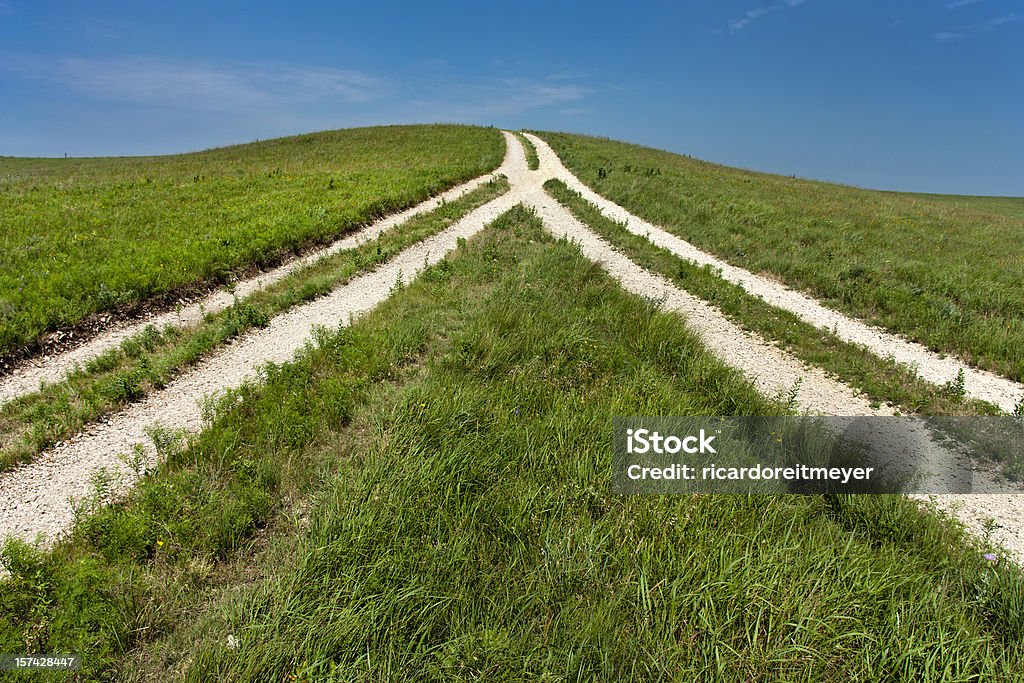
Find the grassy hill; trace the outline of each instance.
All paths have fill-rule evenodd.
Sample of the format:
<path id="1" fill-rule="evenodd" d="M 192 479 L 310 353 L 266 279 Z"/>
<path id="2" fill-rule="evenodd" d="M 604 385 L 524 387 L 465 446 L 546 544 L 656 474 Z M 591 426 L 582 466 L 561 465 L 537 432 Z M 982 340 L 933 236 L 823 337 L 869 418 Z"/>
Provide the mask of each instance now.
<path id="1" fill-rule="evenodd" d="M 276 263 L 287 254 L 330 239 L 380 215 L 414 204 L 430 195 L 495 168 L 503 157 L 504 143 L 497 130 L 458 126 L 395 126 L 323 132 L 166 157 L 74 159 L 0 158 L 0 358 L 34 343 L 47 331 L 76 326 L 93 313 L 133 307 L 156 296 L 173 300 L 177 292 L 223 282 L 242 270 Z"/>
<path id="2" fill-rule="evenodd" d="M 104 505 L 109 478 L 95 477 L 95 497 L 78 501 L 76 526 L 49 551 L 11 540 L 0 548 L 0 562 L 12 575 L 0 581 L 0 652 L 78 653 L 83 658 L 78 680 L 166 681 L 473 680 L 1013 681 L 1024 676 L 1024 586 L 1018 566 L 984 558 L 990 541 L 971 537 L 951 519 L 895 496 L 617 496 L 611 490 L 611 420 L 616 415 L 772 415 L 793 409 L 784 396 L 768 397 L 706 349 L 681 318 L 625 290 L 573 245 L 550 235 L 532 212 L 518 206 L 352 324 L 320 333 L 292 362 L 266 368 L 263 382 L 235 389 L 210 406 L 204 431 L 186 438 L 163 430 L 152 435 L 163 459 L 121 502 Z M 347 229 L 357 220 L 333 194 L 341 185 L 367 216 L 497 165 L 504 145 L 492 130 L 454 127 L 408 127 L 340 131 L 158 160 L 7 160 L 25 224 L 56 215 L 67 184 L 85 215 L 121 216 L 116 207 L 135 196 L 155 223 L 180 225 L 178 236 L 216 229 L 222 237 L 189 282 L 253 234 L 221 204 L 279 220 L 261 225 L 284 241 L 235 266 Z M 880 291 L 917 281 L 909 257 L 943 269 L 958 265 L 953 247 L 995 226 L 1013 235 L 1018 219 L 924 200 L 739 171 L 619 143 L 551 133 L 547 136 L 582 179 L 635 211 L 740 264 L 777 265 L 779 278 L 803 272 L 808 288 L 860 263 L 874 275 L 834 302 L 858 310 L 868 283 Z M 205 353 L 288 309 L 322 295 L 508 190 L 499 181 L 301 271 L 190 329 L 147 332 L 59 383 L 0 413 L 0 435 L 28 439 L 10 451 L 0 438 L 0 465 L 32 459 L 42 447 L 161 385 Z M 974 250 L 979 273 L 951 280 L 984 309 L 1014 275 L 983 285 L 1013 243 L 991 258 Z M 328 223 L 309 222 L 307 208 L 329 204 L 340 212 Z M 132 271 L 109 252 L 96 255 L 95 268 Z M 623 241 L 656 270 L 679 266 Z M 924 278 L 917 286 L 937 297 L 961 292 Z M 165 255 L 139 233 L 133 239 L 155 264 Z M 139 189 L 138 169 L 146 169 L 158 190 Z M 187 251 L 168 238 L 160 248 L 183 259 Z M 79 224 L 67 217 L 55 234 L 74 235 Z M 564 187 L 548 184 L 562 202 L 573 199 Z M 717 285 L 686 277 L 715 295 Z"/>
<path id="3" fill-rule="evenodd" d="M 955 527 L 899 498 L 876 496 L 612 496 L 608 436 L 612 414 L 774 414 L 786 408 L 757 394 L 744 379 L 707 353 L 676 317 L 621 289 L 570 244 L 553 239 L 528 212 L 515 209 L 352 327 L 321 335 L 317 347 L 222 402 L 209 428 L 187 445 L 166 445 L 168 461 L 123 504 L 96 512 L 50 555 L 10 544 L 4 554 L 16 577 L 0 593 L 0 650 L 76 651 L 84 655 L 86 680 L 113 676 L 121 680 L 608 680 L 1011 680 L 1024 656 L 1024 591 L 1015 568 L 986 562 Z"/>
<path id="4" fill-rule="evenodd" d="M 848 314 L 888 328 L 938 351 L 956 355 L 1016 380 L 1024 380 L 1024 219 L 1016 211 L 1024 200 L 910 195 L 870 190 L 740 170 L 622 142 L 560 133 L 541 133 L 571 171 L 600 194 L 711 253 L 754 272 L 768 274 Z"/>

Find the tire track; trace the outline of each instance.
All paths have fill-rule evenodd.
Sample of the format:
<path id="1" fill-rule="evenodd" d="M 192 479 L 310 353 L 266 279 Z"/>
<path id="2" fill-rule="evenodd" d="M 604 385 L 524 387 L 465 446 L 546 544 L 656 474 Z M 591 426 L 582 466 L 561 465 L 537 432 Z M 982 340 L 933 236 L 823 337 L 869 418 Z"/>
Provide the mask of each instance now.
<path id="1" fill-rule="evenodd" d="M 509 145 L 502 163 L 495 171 L 454 187 L 410 208 L 383 218 L 339 239 L 328 246 L 294 259 L 279 267 L 235 283 L 231 291 L 221 287 L 195 303 L 136 322 L 116 324 L 99 335 L 76 347 L 50 356 L 23 361 L 9 374 L 0 379 L 0 405 L 26 394 L 37 391 L 42 383 L 55 383 L 61 381 L 68 372 L 109 350 L 118 346 L 127 339 L 140 333 L 151 324 L 161 329 L 167 325 L 186 326 L 200 322 L 206 313 L 216 313 L 230 307 L 236 298 L 242 298 L 271 285 L 323 258 L 375 239 L 385 232 L 417 215 L 431 211 L 480 187 L 497 174 L 508 174 L 508 164 L 513 163 Z"/>
<path id="2" fill-rule="evenodd" d="M 800 410 L 839 416 L 892 415 L 890 407 L 872 408 L 869 401 L 818 368 L 812 368 L 758 336 L 737 327 L 714 307 L 639 267 L 592 232 L 542 189 L 528 199 L 544 218 L 549 229 L 576 241 L 585 255 L 601 263 L 627 289 L 643 296 L 661 298 L 666 308 L 679 312 L 719 358 L 742 372 L 763 392 L 772 395 L 786 392 L 802 377 L 794 397 Z M 1024 392 L 1024 388 L 1015 383 L 948 358 L 942 359 L 923 347 L 827 309 L 810 298 L 730 265 L 733 273 L 751 286 L 763 280 L 778 298 L 762 298 L 782 308 L 787 300 L 809 302 L 802 309 L 793 311 L 802 317 L 819 309 L 835 320 L 838 337 L 851 331 L 866 330 L 873 336 L 869 351 L 887 358 L 889 342 L 915 359 L 932 361 L 932 370 L 954 373 L 963 367 L 969 395 L 991 401 L 1008 411 Z M 1018 564 L 1024 565 L 1024 494 L 1007 492 L 1003 494 L 946 494 L 909 496 L 927 507 L 935 507 L 952 515 L 978 538 L 985 538 L 990 521 L 996 523 L 990 538 L 1007 550 Z M 545 142 L 528 133 L 540 156 L 539 185 L 555 176 L 577 191 L 616 221 L 625 222 L 630 230 L 685 258 L 693 252 L 698 263 L 716 266 L 720 262 L 678 238 L 633 216 L 621 207 L 597 195 L 569 172 Z M 927 444 L 913 445 L 917 452 L 934 452 Z M 986 489 L 995 490 L 996 483 L 986 479 Z"/>
<path id="3" fill-rule="evenodd" d="M 987 401 L 1010 413 L 1024 397 L 1024 385 L 969 365 L 952 357 L 942 357 L 919 344 L 826 307 L 814 299 L 770 279 L 729 264 L 699 249 L 683 239 L 647 222 L 593 191 L 567 169 L 547 143 L 534 135 L 526 134 L 537 149 L 543 172 L 564 182 L 601 210 L 609 218 L 625 225 L 627 230 L 680 257 L 701 266 L 706 265 L 721 271 L 720 277 L 770 304 L 791 312 L 807 323 L 821 330 L 832 332 L 845 341 L 863 346 L 880 358 L 892 358 L 896 362 L 915 369 L 922 379 L 940 387 L 955 379 L 962 370 L 964 375 L 966 394 L 972 398 Z"/>
<path id="4" fill-rule="evenodd" d="M 328 295 L 293 308 L 275 317 L 266 328 L 249 333 L 214 353 L 158 391 L 45 453 L 33 462 L 0 475 L 0 540 L 10 535 L 30 542 L 40 538 L 47 544 L 60 536 L 75 518 L 70 498 L 85 499 L 94 492 L 93 475 L 104 469 L 113 478 L 113 496 L 120 496 L 134 484 L 135 476 L 120 457 L 141 445 L 146 460 L 153 465 L 158 457 L 147 431 L 153 426 L 196 433 L 203 427 L 201 403 L 211 396 L 260 378 L 259 368 L 265 364 L 288 362 L 318 327 L 334 328 L 348 323 L 389 297 L 394 284 L 410 282 L 426 267 L 443 259 L 463 239 L 468 239 L 521 201 L 522 190 L 516 191 L 517 180 L 526 172 L 526 161 L 518 142 L 506 133 L 509 152 L 500 170 L 509 177 L 513 190 L 476 209 L 440 233 L 411 246 L 375 270 L 358 276 Z"/>
<path id="5" fill-rule="evenodd" d="M 268 362 L 286 362 L 303 346 L 316 326 L 332 327 L 346 323 L 385 300 L 397 281 L 410 282 L 425 266 L 438 262 L 463 239 L 467 239 L 520 202 L 535 209 L 549 232 L 572 239 L 586 257 L 602 264 L 628 291 L 661 300 L 665 308 L 680 313 L 716 356 L 748 377 L 763 393 L 781 396 L 796 386 L 796 404 L 805 411 L 844 416 L 893 414 L 888 407 L 872 408 L 869 400 L 817 368 L 809 366 L 755 334 L 740 329 L 714 307 L 635 264 L 597 236 L 543 190 L 543 182 L 555 176 L 576 189 L 585 187 L 565 169 L 544 142 L 531 135 L 541 160 L 540 170 L 528 172 L 522 146 L 514 136 L 505 132 L 508 151 L 501 169 L 510 179 L 510 192 L 476 209 L 449 228 L 407 249 L 374 271 L 359 276 L 327 296 L 296 307 L 276 317 L 268 327 L 238 339 L 156 393 L 45 454 L 32 463 L 0 476 L 0 539 L 9 534 L 30 541 L 40 535 L 47 543 L 58 537 L 74 519 L 69 496 L 84 497 L 91 493 L 93 473 L 102 468 L 119 474 L 118 495 L 133 485 L 133 476 L 117 457 L 140 443 L 151 463 L 157 456 L 146 431 L 152 425 L 194 432 L 202 428 L 200 403 L 207 396 L 259 378 L 258 367 Z M 1002 520 L 994 538 L 1024 560 L 1024 499 L 1016 496 L 959 495 L 932 497 L 940 506 L 951 511 L 978 533 L 989 516 Z M 614 207 L 613 217 L 629 220 L 629 213 L 586 190 L 585 196 L 601 199 L 600 208 Z M 878 339 L 908 343 L 886 333 Z"/>

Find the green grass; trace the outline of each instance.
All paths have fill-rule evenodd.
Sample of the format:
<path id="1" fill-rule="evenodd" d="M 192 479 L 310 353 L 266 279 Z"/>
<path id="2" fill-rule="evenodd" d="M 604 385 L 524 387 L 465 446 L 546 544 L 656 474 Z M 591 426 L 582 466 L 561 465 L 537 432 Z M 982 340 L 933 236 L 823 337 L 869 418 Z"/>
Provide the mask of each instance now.
<path id="1" fill-rule="evenodd" d="M 324 132 L 168 157 L 79 159 L 0 159 L 0 357 L 33 347 L 46 332 L 77 325 L 97 312 L 129 309 L 156 295 L 173 300 L 175 293 L 221 283 L 248 268 L 274 265 L 287 255 L 327 241 L 378 216 L 415 203 L 446 188 L 495 168 L 503 158 L 504 142 L 497 130 L 458 126 L 397 126 Z"/>
<path id="2" fill-rule="evenodd" d="M 1024 197 L 975 196 L 967 195 L 951 195 L 920 193 L 893 193 L 902 198 L 916 197 L 928 202 L 937 202 L 958 207 L 966 208 L 977 211 L 998 214 L 1018 219 L 1024 219 Z"/>
<path id="3" fill-rule="evenodd" d="M 921 379 L 908 367 L 877 356 L 861 346 L 846 342 L 830 332 L 815 328 L 788 311 L 768 304 L 737 285 L 726 281 L 713 269 L 696 265 L 628 231 L 625 227 L 606 217 L 595 207 L 559 180 L 548 180 L 544 188 L 584 223 L 640 266 L 662 275 L 687 291 L 711 303 L 739 325 L 781 345 L 785 350 L 813 366 L 819 367 L 858 389 L 877 402 L 884 402 L 899 406 L 906 412 L 936 415 L 963 415 L 998 414 L 996 406 L 977 401 L 966 401 L 963 396 L 947 387 L 938 387 Z"/>
<path id="4" fill-rule="evenodd" d="M 529 170 L 539 170 L 539 158 L 534 144 L 524 135 L 520 132 L 516 132 L 516 135 L 522 146 L 527 160 L 527 165 Z"/>
<path id="5" fill-rule="evenodd" d="M 298 304 L 328 293 L 358 274 L 376 267 L 407 247 L 450 226 L 472 210 L 507 192 L 509 183 L 503 178 L 492 181 L 458 199 L 412 218 L 363 245 L 328 256 L 243 299 L 218 314 L 208 314 L 201 323 L 183 329 L 171 325 L 159 331 L 154 325 L 73 371 L 65 380 L 44 386 L 39 392 L 23 396 L 0 407 L 0 472 L 34 459 L 47 447 L 80 431 L 83 426 L 165 386 L 169 381 L 223 343 L 257 327 L 264 327 L 274 316 Z"/>
<path id="6" fill-rule="evenodd" d="M 4 555 L 15 576 L 0 590 L 0 651 L 79 651 L 85 656 L 85 680 L 114 676 L 124 680 L 647 680 L 847 681 L 854 680 L 1010 680 L 1024 657 L 1024 597 L 1018 569 L 985 563 L 952 525 L 891 497 L 610 496 L 610 419 L 615 414 L 757 414 L 781 410 L 705 351 L 679 319 L 624 291 L 571 245 L 547 236 L 534 217 L 517 209 L 350 328 L 327 333 L 295 363 L 270 369 L 265 387 L 246 387 L 222 402 L 204 433 L 183 449 L 165 446 L 170 459 L 122 504 L 83 518 L 71 538 L 47 555 L 9 544 Z"/>
<path id="7" fill-rule="evenodd" d="M 908 196 L 737 170 L 678 155 L 619 142 L 559 133 L 542 133 L 567 166 L 596 191 L 642 217 L 737 266 L 776 277 L 792 287 L 807 292 L 832 307 L 1018 381 L 1024 380 L 1024 219 Z"/>

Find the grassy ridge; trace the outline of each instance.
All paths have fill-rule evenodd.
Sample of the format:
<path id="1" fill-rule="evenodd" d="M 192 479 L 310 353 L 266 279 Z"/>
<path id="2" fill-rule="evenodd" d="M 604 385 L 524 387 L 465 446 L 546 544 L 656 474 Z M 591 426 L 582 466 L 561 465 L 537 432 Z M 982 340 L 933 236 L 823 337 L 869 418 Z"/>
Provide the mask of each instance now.
<path id="1" fill-rule="evenodd" d="M 80 323 L 89 314 L 133 305 L 150 297 L 202 283 L 221 283 L 242 268 L 275 264 L 283 255 L 329 239 L 382 214 L 413 204 L 436 192 L 495 168 L 503 156 L 504 142 L 497 130 L 458 126 L 397 126 L 324 132 L 169 157 L 89 159 L 0 159 L 0 357 L 32 343 L 47 331 Z"/>
<path id="2" fill-rule="evenodd" d="M 129 680 L 452 680 L 623 680 L 651 678 L 749 680 L 976 680 L 1010 678 L 1024 655 L 1024 599 L 1015 569 L 985 564 L 954 529 L 895 497 L 617 497 L 609 494 L 609 425 L 612 414 L 760 413 L 780 410 L 705 351 L 676 318 L 625 292 L 569 244 L 554 241 L 527 212 L 512 213 L 350 328 L 327 334 L 298 361 L 272 370 L 264 388 L 247 387 L 222 403 L 212 426 L 140 487 L 128 503 L 91 516 L 53 555 L 39 555 L 15 544 L 4 552 L 17 577 L 0 591 L 0 650 L 76 650 L 86 655 L 87 679 L 115 673 Z"/>
<path id="3" fill-rule="evenodd" d="M 543 133 L 565 164 L 597 192 L 723 259 L 757 273 L 767 273 L 837 309 L 1019 381 L 1024 379 L 1024 219 L 900 195 L 737 170 L 626 143 L 558 133 Z"/>
<path id="4" fill-rule="evenodd" d="M 412 218 L 358 247 L 332 254 L 243 299 L 217 314 L 208 314 L 201 323 L 185 328 L 168 326 L 160 331 L 152 326 L 71 372 L 65 380 L 44 386 L 38 393 L 29 394 L 0 406 L 0 472 L 33 459 L 47 447 L 79 431 L 85 425 L 165 386 L 174 377 L 226 341 L 269 323 L 270 319 L 291 307 L 324 295 L 360 273 L 374 268 L 407 247 L 445 229 L 476 208 L 508 191 L 508 180 L 499 177 L 460 198 Z"/>

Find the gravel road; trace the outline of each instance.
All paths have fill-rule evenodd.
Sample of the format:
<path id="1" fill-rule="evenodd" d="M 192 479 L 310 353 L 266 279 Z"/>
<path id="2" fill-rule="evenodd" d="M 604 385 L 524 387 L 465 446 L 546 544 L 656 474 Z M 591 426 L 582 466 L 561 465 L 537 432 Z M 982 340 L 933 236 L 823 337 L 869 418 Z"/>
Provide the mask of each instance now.
<path id="1" fill-rule="evenodd" d="M 756 335 L 739 328 L 714 307 L 633 263 L 577 220 L 541 188 L 546 179 L 558 177 L 630 229 L 690 260 L 720 268 L 725 278 L 824 329 L 834 330 L 842 338 L 862 344 L 881 356 L 917 365 L 924 377 L 943 384 L 963 368 L 969 394 L 1004 406 L 1024 394 L 1020 385 L 937 356 L 918 345 L 846 317 L 784 286 L 721 262 L 593 193 L 571 174 L 543 141 L 530 135 L 541 161 L 539 171 L 527 171 L 525 156 L 516 137 L 505 132 L 509 152 L 499 171 L 510 179 L 511 191 L 467 215 L 448 229 L 409 248 L 374 271 L 361 275 L 323 298 L 296 307 L 274 318 L 268 327 L 248 334 L 212 355 L 164 388 L 46 453 L 33 463 L 0 475 L 0 539 L 8 535 L 50 542 L 66 530 L 73 517 L 69 496 L 83 497 L 91 493 L 93 474 L 101 468 L 117 475 L 123 492 L 134 480 L 118 456 L 141 444 L 151 462 L 157 458 L 146 429 L 154 425 L 193 432 L 202 428 L 200 403 L 205 398 L 259 377 L 259 368 L 269 362 L 286 362 L 306 343 L 315 327 L 344 325 L 386 299 L 397 281 L 407 281 L 454 249 L 460 238 L 468 238 L 519 202 L 533 208 L 551 233 L 573 239 L 586 257 L 598 262 L 629 291 L 663 302 L 664 307 L 680 314 L 714 354 L 743 373 L 765 395 L 784 395 L 797 385 L 796 404 L 801 410 L 825 415 L 856 416 L 893 414 L 889 407 L 872 408 L 870 401 L 818 368 L 810 367 Z M 930 498 L 979 532 L 989 517 L 1001 525 L 993 536 L 1024 564 L 1024 498 L 1018 495 L 945 495 Z M 23 373 L 0 384 L 0 399 L 37 387 L 40 379 L 59 378 L 70 366 L 114 345 L 149 322 L 111 332 L 74 351 L 41 364 L 47 369 L 25 368 Z M 440 197 L 374 224 L 320 252 L 238 285 L 240 295 L 267 285 L 324 254 L 348 248 L 441 203 Z M 482 177 L 442 195 L 449 200 L 486 181 Z M 202 304 L 206 310 L 232 303 L 219 292 Z M 198 305 L 171 315 L 165 322 L 177 322 L 180 316 L 200 315 Z"/>

